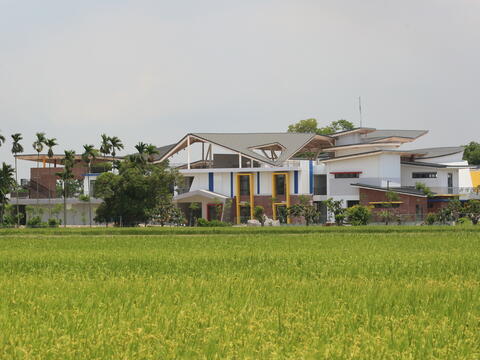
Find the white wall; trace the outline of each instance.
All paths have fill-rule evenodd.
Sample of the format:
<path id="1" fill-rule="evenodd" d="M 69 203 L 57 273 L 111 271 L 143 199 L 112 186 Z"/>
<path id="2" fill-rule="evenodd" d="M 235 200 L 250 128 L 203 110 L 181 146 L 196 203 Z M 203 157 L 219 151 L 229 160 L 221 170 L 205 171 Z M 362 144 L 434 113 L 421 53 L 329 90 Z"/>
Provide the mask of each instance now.
<path id="1" fill-rule="evenodd" d="M 402 171 L 402 186 L 415 186 L 417 182 L 423 183 L 432 189 L 432 192 L 436 190 L 433 188 L 447 188 L 448 184 L 448 173 L 453 173 L 453 187 L 459 187 L 459 169 L 454 169 L 436 168 L 425 166 L 426 167 L 419 166 L 415 166 L 403 164 L 401 167 Z M 428 178 L 426 179 L 412 178 L 412 172 L 437 172 L 437 178 Z"/>

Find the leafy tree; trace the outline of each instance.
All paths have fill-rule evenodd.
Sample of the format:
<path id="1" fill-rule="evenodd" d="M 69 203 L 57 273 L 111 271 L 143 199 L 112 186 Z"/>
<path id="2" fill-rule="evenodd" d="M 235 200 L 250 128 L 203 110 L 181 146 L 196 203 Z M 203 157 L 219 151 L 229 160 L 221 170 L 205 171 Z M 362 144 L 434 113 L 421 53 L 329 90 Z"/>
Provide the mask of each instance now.
<path id="1" fill-rule="evenodd" d="M 450 213 L 451 220 L 456 222 L 462 216 L 460 215 L 464 212 L 463 206 L 459 199 L 454 199 L 449 201 L 447 207 Z"/>
<path id="2" fill-rule="evenodd" d="M 302 120 L 294 124 L 288 126 L 288 132 L 303 133 L 315 133 L 319 135 L 329 135 L 339 131 L 351 130 L 354 129 L 354 125 L 350 122 L 343 119 L 331 122 L 330 124 L 324 127 L 319 128 L 317 120 L 313 118 Z"/>
<path id="3" fill-rule="evenodd" d="M 88 184 L 88 188 L 89 192 L 88 196 L 89 216 L 89 225 L 91 228 L 92 224 L 92 211 L 91 196 L 93 195 L 90 188 L 91 184 L 90 183 L 91 163 L 97 158 L 98 154 L 98 150 L 94 149 L 94 145 L 83 145 L 84 151 L 82 155 L 82 160 L 87 164 L 88 172 L 87 178 Z"/>
<path id="4" fill-rule="evenodd" d="M 18 173 L 17 160 L 17 156 L 19 153 L 23 153 L 24 149 L 20 142 L 23 138 L 21 134 L 20 133 L 16 133 L 11 135 L 13 141 L 12 143 L 12 147 L 11 151 L 14 155 L 15 163 L 15 190 L 19 189 L 18 188 Z M 18 195 L 17 193 L 16 200 L 17 222 L 17 226 L 21 225 L 20 224 L 20 219 L 18 216 L 19 212 L 19 208 Z"/>
<path id="5" fill-rule="evenodd" d="M 463 159 L 467 161 L 471 165 L 480 165 L 480 143 L 478 143 L 473 141 L 466 145 L 465 147 L 463 155 Z"/>
<path id="6" fill-rule="evenodd" d="M 8 166 L 4 161 L 0 170 L 0 225 L 4 224 L 4 217 L 6 205 L 7 205 L 9 200 L 7 196 L 15 187 L 14 169 L 9 165 Z"/>
<path id="7" fill-rule="evenodd" d="M 196 211 L 200 209 L 200 204 L 196 202 L 193 202 L 189 204 L 190 216 L 189 222 L 190 226 L 195 226 L 197 221 Z"/>
<path id="8" fill-rule="evenodd" d="M 385 225 L 389 225 L 390 222 L 394 220 L 395 220 L 396 216 L 392 211 L 388 210 L 383 210 L 378 213 L 378 214 L 380 218 L 385 224 Z"/>
<path id="9" fill-rule="evenodd" d="M 334 215 L 334 219 L 336 224 L 339 226 L 343 225 L 344 220 L 346 216 L 345 217 L 345 213 L 346 209 L 343 206 L 343 200 L 335 200 L 332 198 L 330 198 L 326 200 L 325 199 L 324 203 L 330 213 Z"/>
<path id="10" fill-rule="evenodd" d="M 464 206 L 464 211 L 466 215 L 471 221 L 473 225 L 477 225 L 479 223 L 480 219 L 480 200 L 472 199 L 466 202 Z"/>
<path id="11" fill-rule="evenodd" d="M 349 222 L 351 224 L 356 226 L 361 225 L 367 225 L 369 222 L 372 214 L 370 208 L 366 206 L 360 205 L 356 205 L 351 207 L 346 210 L 346 215 Z"/>
<path id="12" fill-rule="evenodd" d="M 299 196 L 299 203 L 295 204 L 291 206 L 287 209 L 288 215 L 294 217 L 303 217 L 305 221 L 306 226 L 307 226 L 318 221 L 319 215 L 317 210 L 311 202 L 310 198 L 306 196 Z"/>
<path id="13" fill-rule="evenodd" d="M 117 225 L 122 224 L 128 226 L 133 226 L 143 223 L 148 223 L 159 204 L 168 203 L 168 199 L 171 199 L 173 185 L 178 181 L 179 175 L 176 170 L 168 168 L 168 164 L 164 163 L 157 165 L 147 164 L 139 164 L 128 159 L 121 163 L 118 174 L 108 173 L 103 173 L 97 178 L 96 185 L 96 196 L 104 200 L 97 211 L 97 215 L 95 219 L 99 222 L 104 221 L 114 221 Z"/>

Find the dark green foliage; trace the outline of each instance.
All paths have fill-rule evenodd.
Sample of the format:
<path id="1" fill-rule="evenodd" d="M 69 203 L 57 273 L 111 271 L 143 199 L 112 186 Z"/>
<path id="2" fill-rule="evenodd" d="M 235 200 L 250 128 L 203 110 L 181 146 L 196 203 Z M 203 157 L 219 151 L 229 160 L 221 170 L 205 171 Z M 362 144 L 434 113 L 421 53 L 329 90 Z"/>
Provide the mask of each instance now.
<path id="1" fill-rule="evenodd" d="M 321 135 L 327 135 L 332 134 L 339 131 L 352 130 L 355 126 L 350 122 L 343 119 L 331 122 L 330 125 L 323 127 L 318 128 L 318 124 L 317 120 L 313 118 L 302 120 L 294 124 L 288 126 L 288 132 L 303 133 L 315 133 Z"/>
<path id="2" fill-rule="evenodd" d="M 231 226 L 229 223 L 223 222 L 219 220 L 213 220 L 209 221 L 205 219 L 201 218 L 199 218 L 197 224 L 198 227 L 224 227 Z"/>
<path id="3" fill-rule="evenodd" d="M 437 214 L 433 213 L 428 213 L 426 216 L 424 221 L 426 225 L 434 225 L 437 220 Z"/>
<path id="4" fill-rule="evenodd" d="M 173 188 L 179 177 L 178 173 L 175 170 L 169 169 L 166 163 L 156 165 L 152 165 L 145 162 L 134 162 L 127 160 L 121 164 L 118 174 L 108 173 L 103 173 L 97 178 L 96 185 L 96 196 L 104 200 L 97 210 L 96 214 L 95 221 L 100 222 L 114 222 L 118 225 L 129 226 L 135 226 L 141 223 L 148 223 L 151 218 L 157 213 L 155 210 L 161 203 L 168 203 L 172 196 Z"/>
<path id="5" fill-rule="evenodd" d="M 254 218 L 258 221 L 260 222 L 261 226 L 264 226 L 266 218 L 264 210 L 264 207 L 258 205 L 254 207 Z"/>
<path id="6" fill-rule="evenodd" d="M 335 223 L 339 226 L 343 225 L 343 223 L 346 217 L 345 212 L 346 208 L 343 208 L 343 200 L 335 200 L 332 198 L 330 198 L 326 200 L 325 199 L 324 203 L 328 210 L 334 217 Z"/>
<path id="7" fill-rule="evenodd" d="M 464 151 L 463 158 L 465 160 L 471 165 L 480 165 L 480 143 L 479 143 L 472 141 L 466 146 Z"/>
<path id="8" fill-rule="evenodd" d="M 346 215 L 349 223 L 356 226 L 361 225 L 368 225 L 369 222 L 372 215 L 370 208 L 366 206 L 360 205 L 356 205 L 351 207 L 346 210 Z"/>

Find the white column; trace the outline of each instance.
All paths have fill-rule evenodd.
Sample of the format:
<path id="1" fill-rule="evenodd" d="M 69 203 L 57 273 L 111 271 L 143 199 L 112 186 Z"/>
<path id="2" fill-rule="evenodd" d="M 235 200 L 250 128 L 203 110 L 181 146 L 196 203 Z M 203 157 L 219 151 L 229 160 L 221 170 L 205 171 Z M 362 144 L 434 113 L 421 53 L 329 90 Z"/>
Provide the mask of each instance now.
<path id="1" fill-rule="evenodd" d="M 239 168 L 242 168 L 242 156 L 239 152 Z"/>
<path id="2" fill-rule="evenodd" d="M 190 136 L 187 136 L 187 169 L 190 169 L 191 156 L 190 151 Z"/>

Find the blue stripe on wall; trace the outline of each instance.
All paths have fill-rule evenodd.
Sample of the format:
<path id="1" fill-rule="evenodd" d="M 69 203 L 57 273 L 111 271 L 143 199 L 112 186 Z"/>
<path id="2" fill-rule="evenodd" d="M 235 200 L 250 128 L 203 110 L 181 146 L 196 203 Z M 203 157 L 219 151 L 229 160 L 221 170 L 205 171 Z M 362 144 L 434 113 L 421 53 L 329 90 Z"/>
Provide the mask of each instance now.
<path id="1" fill-rule="evenodd" d="M 295 170 L 294 173 L 294 194 L 298 194 L 298 170 Z"/>
<path id="2" fill-rule="evenodd" d="M 233 172 L 231 172 L 230 175 L 230 185 L 231 197 L 232 199 L 234 195 L 233 194 L 234 190 L 233 177 L 234 179 L 233 174 Z"/>
<path id="3" fill-rule="evenodd" d="M 260 172 L 257 172 L 257 194 L 260 194 Z"/>
<path id="4" fill-rule="evenodd" d="M 209 172 L 208 175 L 209 176 L 208 181 L 209 191 L 214 191 L 214 174 L 213 172 Z"/>
<path id="5" fill-rule="evenodd" d="M 309 182 L 310 194 L 313 194 L 314 187 L 313 166 L 313 162 L 311 159 L 309 162 Z"/>

